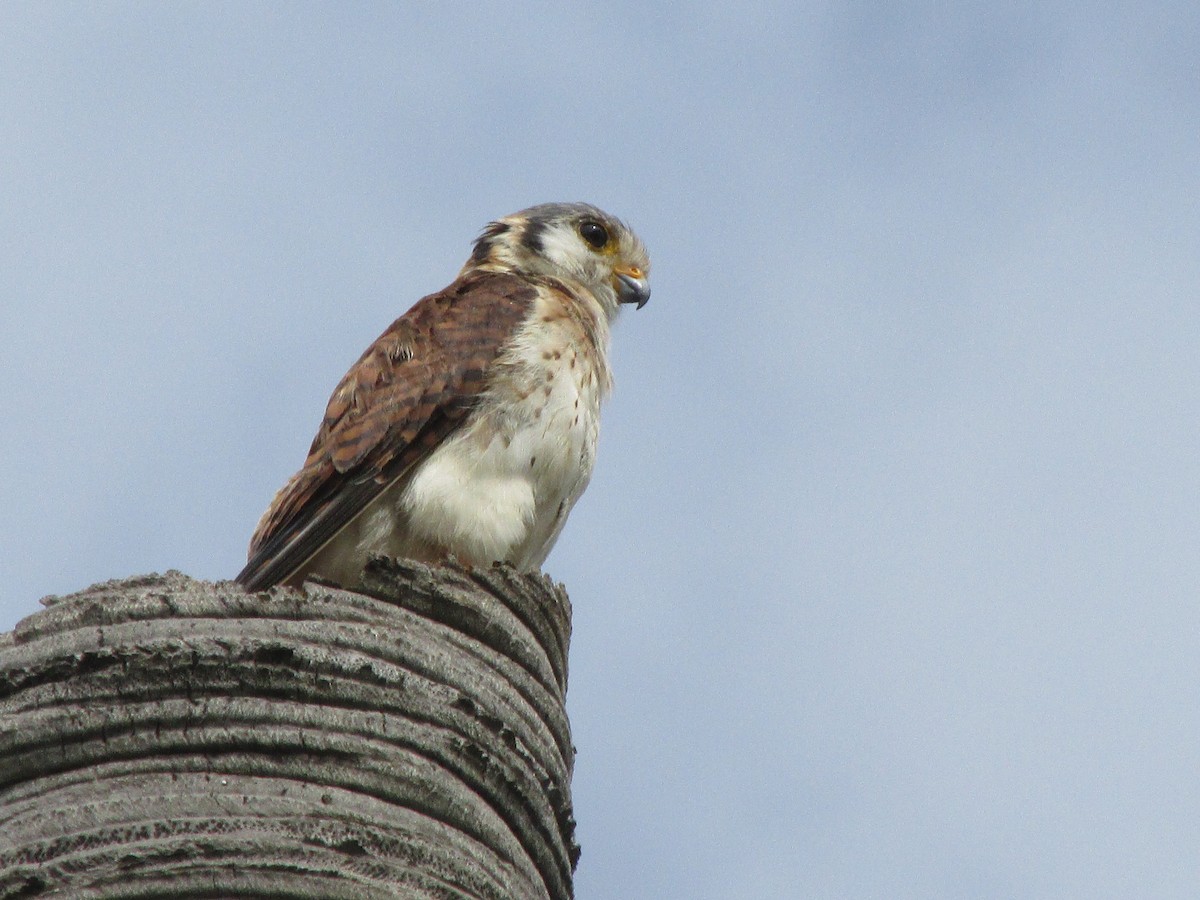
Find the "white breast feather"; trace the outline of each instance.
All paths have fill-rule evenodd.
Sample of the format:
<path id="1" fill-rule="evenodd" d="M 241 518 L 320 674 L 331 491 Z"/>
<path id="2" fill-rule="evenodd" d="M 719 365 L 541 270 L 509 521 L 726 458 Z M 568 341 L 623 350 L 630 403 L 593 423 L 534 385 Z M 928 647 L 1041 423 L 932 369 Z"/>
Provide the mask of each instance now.
<path id="1" fill-rule="evenodd" d="M 555 542 L 570 511 L 590 480 L 598 438 L 600 404 L 612 385 L 606 357 L 609 334 L 608 319 L 593 299 L 585 310 L 595 317 L 596 348 L 583 336 L 578 323 L 563 315 L 559 299 L 543 295 L 500 359 L 489 390 L 467 422 L 404 478 L 387 488 L 312 559 L 308 570 L 342 584 L 354 582 L 372 554 L 434 560 L 447 551 L 476 566 L 503 559 L 525 571 L 539 568 Z"/>
<path id="2" fill-rule="evenodd" d="M 578 325 L 565 317 L 545 322 L 546 303 L 543 299 L 516 337 L 500 366 L 492 390 L 468 424 L 440 447 L 414 472 L 398 501 L 411 534 L 432 545 L 453 548 L 456 554 L 481 564 L 502 558 L 525 570 L 540 566 L 552 547 L 569 512 L 588 483 L 594 463 L 601 403 L 610 383 L 603 347 L 598 353 L 583 344 Z M 607 344 L 607 321 L 600 315 L 598 330 L 601 343 Z"/>

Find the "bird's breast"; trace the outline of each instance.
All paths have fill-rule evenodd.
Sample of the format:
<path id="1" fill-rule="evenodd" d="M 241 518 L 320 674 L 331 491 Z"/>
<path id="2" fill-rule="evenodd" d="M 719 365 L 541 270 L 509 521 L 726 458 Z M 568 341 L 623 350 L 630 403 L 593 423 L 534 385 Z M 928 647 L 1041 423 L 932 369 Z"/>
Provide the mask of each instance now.
<path id="1" fill-rule="evenodd" d="M 431 454 L 413 473 L 401 499 L 411 526 L 427 540 L 475 562 L 506 560 L 522 568 L 537 568 L 549 552 L 572 506 L 585 489 L 593 468 L 599 431 L 599 410 L 610 383 L 604 351 L 569 317 L 534 313 L 497 361 L 487 387 L 463 428 Z"/>

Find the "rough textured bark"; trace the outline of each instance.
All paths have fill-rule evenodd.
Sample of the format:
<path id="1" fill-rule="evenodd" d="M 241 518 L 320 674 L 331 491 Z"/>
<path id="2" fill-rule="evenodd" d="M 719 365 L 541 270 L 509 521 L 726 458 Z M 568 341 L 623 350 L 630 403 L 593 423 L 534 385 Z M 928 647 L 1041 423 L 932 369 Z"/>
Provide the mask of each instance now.
<path id="1" fill-rule="evenodd" d="M 105 583 L 50 603 L 0 638 L 0 898 L 57 894 L 90 897 L 190 896 L 520 898 L 570 898 L 576 849 L 569 789 L 573 752 L 564 704 L 570 607 L 564 591 L 542 576 L 523 576 L 504 566 L 481 570 L 379 561 L 370 567 L 364 594 L 313 585 L 249 595 L 234 583 L 205 583 L 174 572 Z"/>

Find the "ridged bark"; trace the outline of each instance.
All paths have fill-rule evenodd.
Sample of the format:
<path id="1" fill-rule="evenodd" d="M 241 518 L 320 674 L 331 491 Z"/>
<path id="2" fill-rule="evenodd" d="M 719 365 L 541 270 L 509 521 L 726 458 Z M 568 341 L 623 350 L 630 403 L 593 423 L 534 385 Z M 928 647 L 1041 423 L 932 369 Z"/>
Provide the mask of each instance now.
<path id="1" fill-rule="evenodd" d="M 379 561 L 370 567 L 364 594 L 313 585 L 249 595 L 233 582 L 205 583 L 175 572 L 111 582 L 54 601 L 0 638 L 0 897 L 67 896 L 116 898 L 186 896 L 521 898 L 569 898 L 576 856 L 569 788 L 573 751 L 564 705 L 571 607 L 563 589 L 541 576 L 525 576 L 503 567 L 481 570 Z"/>

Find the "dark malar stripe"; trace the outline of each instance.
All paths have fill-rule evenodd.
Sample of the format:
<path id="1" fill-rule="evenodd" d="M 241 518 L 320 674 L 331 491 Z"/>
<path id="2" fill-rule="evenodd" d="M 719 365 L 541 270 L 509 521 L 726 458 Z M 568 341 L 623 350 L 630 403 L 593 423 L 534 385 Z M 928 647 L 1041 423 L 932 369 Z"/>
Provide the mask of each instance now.
<path id="1" fill-rule="evenodd" d="M 531 219 L 526 225 L 521 237 L 521 242 L 527 249 L 536 254 L 541 254 L 544 248 L 543 234 L 548 224 L 544 220 L 538 219 Z"/>

